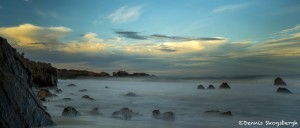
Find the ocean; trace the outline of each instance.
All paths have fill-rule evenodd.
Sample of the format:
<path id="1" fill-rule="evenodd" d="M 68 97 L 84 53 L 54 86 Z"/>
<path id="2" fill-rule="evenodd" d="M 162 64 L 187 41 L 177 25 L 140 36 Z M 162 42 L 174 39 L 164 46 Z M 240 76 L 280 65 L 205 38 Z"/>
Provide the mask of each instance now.
<path id="1" fill-rule="evenodd" d="M 294 94 L 286 94 L 276 93 L 278 86 L 273 86 L 275 77 L 215 77 L 193 78 L 164 78 L 151 77 L 147 78 L 109 78 L 87 79 L 58 80 L 58 88 L 63 90 L 61 93 L 56 93 L 52 90 L 49 90 L 57 95 L 56 97 L 48 98 L 49 101 L 43 102 L 53 119 L 58 124 L 53 128 L 254 128 L 299 127 L 300 119 L 300 77 L 283 77 L 283 80 L 289 85 L 285 86 Z M 127 107 L 135 112 L 140 114 L 135 116 L 128 120 L 117 119 L 112 117 L 112 113 L 124 107 Z M 158 109 L 162 112 L 172 111 L 175 115 L 175 120 L 166 120 L 156 119 L 152 117 L 152 110 Z M 77 109 L 81 114 L 81 116 L 73 117 L 63 117 L 62 112 L 65 106 L 71 106 Z M 232 116 L 225 116 L 220 114 L 204 113 L 209 110 L 217 110 L 222 112 L 231 111 Z M 215 86 L 216 90 L 200 90 L 196 88 L 200 83 L 206 88 L 211 84 Z M 217 89 L 222 82 L 227 82 L 232 89 Z M 93 115 L 89 114 L 90 109 L 98 107 L 101 115 Z M 82 95 L 88 95 L 95 100 L 82 99 Z M 130 92 L 136 93 L 134 97 L 127 96 L 125 95 Z M 74 83 L 77 86 L 67 86 Z M 85 92 L 79 92 L 83 89 L 87 89 Z M 71 97 L 70 101 L 63 100 Z"/>

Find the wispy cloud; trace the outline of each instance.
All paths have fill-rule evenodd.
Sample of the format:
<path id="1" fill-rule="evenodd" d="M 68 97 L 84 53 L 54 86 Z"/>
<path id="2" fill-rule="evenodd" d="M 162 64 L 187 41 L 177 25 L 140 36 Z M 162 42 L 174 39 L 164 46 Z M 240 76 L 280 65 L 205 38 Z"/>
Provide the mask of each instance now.
<path id="1" fill-rule="evenodd" d="M 297 25 L 291 28 L 280 31 L 279 33 L 287 33 L 296 31 L 300 30 L 300 25 Z"/>
<path id="2" fill-rule="evenodd" d="M 233 4 L 220 6 L 213 9 L 210 13 L 213 14 L 222 13 L 227 12 L 234 11 L 244 8 L 248 6 L 248 4 L 243 3 L 241 4 Z"/>
<path id="3" fill-rule="evenodd" d="M 111 20 L 111 22 L 116 23 L 123 23 L 137 20 L 139 17 L 141 13 L 142 6 L 124 6 L 118 9 L 107 17 L 107 18 Z"/>
<path id="4" fill-rule="evenodd" d="M 114 32 L 122 37 L 128 38 L 132 39 L 143 40 L 147 39 L 147 36 L 139 35 L 139 32 L 129 31 L 116 31 Z"/>

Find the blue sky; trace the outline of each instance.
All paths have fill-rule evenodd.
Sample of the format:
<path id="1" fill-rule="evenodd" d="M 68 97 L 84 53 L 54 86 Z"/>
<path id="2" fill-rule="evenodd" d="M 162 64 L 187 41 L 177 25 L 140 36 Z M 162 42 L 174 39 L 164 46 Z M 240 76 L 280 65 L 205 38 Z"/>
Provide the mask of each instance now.
<path id="1" fill-rule="evenodd" d="M 27 57 L 34 60 L 50 62 L 58 68 L 72 68 L 88 70 L 111 72 L 117 70 L 139 71 L 163 76 L 178 75 L 196 76 L 215 75 L 269 75 L 300 74 L 299 65 L 300 61 L 300 2 L 296 0 L 213 0 L 163 0 L 85 0 L 0 0 L 0 36 L 7 38 L 18 50 L 24 52 Z"/>

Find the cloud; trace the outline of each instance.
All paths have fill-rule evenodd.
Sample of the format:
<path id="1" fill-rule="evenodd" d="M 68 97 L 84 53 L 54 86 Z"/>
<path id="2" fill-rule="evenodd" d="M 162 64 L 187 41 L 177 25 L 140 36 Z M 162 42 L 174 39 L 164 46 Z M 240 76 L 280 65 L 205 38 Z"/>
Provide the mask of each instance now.
<path id="1" fill-rule="evenodd" d="M 221 40 L 225 40 L 224 38 L 220 37 L 192 37 L 176 36 L 171 36 L 160 34 L 144 35 L 140 35 L 140 33 L 139 32 L 129 31 L 121 31 L 117 30 L 114 32 L 122 37 L 133 39 L 139 40 L 154 39 L 158 40 L 173 41 L 191 41 L 195 40 L 202 41 L 210 41 Z"/>
<path id="2" fill-rule="evenodd" d="M 233 11 L 241 9 L 248 6 L 248 4 L 243 3 L 241 4 L 233 4 L 220 6 L 213 9 L 210 13 L 213 14 L 221 13 Z"/>
<path id="3" fill-rule="evenodd" d="M 99 38 L 98 38 L 96 33 L 92 33 L 90 32 L 83 35 L 82 35 L 80 39 L 76 40 L 67 43 L 66 42 L 64 46 L 58 49 L 58 51 L 60 51 L 72 53 L 86 53 L 90 54 L 101 53 L 105 51 L 108 47 L 108 45 L 104 43 L 103 44 L 104 40 Z"/>
<path id="4" fill-rule="evenodd" d="M 72 31 L 70 28 L 64 27 L 45 27 L 37 26 L 30 24 L 22 24 L 22 25 L 11 27 L 1 27 L 0 30 L 0 35 L 6 38 L 7 38 L 19 46 L 26 47 L 41 48 L 45 48 L 48 46 L 58 44 L 61 38 L 65 37 L 66 35 Z"/>
<path id="5" fill-rule="evenodd" d="M 111 20 L 111 22 L 116 23 L 124 23 L 134 21 L 138 19 L 141 13 L 141 11 L 142 7 L 140 6 L 124 6 L 118 9 L 107 17 L 107 18 Z"/>
<path id="6" fill-rule="evenodd" d="M 147 36 L 145 36 L 139 35 L 139 32 L 127 31 L 116 31 L 114 32 L 122 37 L 128 38 L 132 39 L 143 40 L 147 39 Z"/>
<path id="7" fill-rule="evenodd" d="M 287 33 L 294 32 L 300 30 L 300 25 L 297 25 L 292 28 L 286 29 L 279 32 L 280 33 L 282 34 Z"/>

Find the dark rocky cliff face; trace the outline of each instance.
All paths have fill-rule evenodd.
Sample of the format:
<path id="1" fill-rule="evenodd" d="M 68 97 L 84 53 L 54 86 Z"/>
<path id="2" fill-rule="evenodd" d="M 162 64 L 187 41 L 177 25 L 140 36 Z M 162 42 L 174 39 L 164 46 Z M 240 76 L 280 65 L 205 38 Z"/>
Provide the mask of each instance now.
<path id="1" fill-rule="evenodd" d="M 35 77 L 32 72 L 36 69 L 32 70 L 31 71 L 28 59 L 24 59 L 22 55 L 18 54 L 16 50 L 9 45 L 6 40 L 0 37 L 0 102 L 1 100 L 0 107 L 0 128 L 25 128 L 46 126 L 51 125 L 55 125 L 51 118 L 49 114 L 45 111 L 41 103 L 36 97 L 36 95 L 32 92 L 31 87 L 33 85 L 34 77 Z"/>
<path id="2" fill-rule="evenodd" d="M 52 67 L 51 64 L 38 62 L 30 61 L 28 62 L 31 72 L 31 80 L 32 84 L 36 87 L 57 87 L 57 73 L 56 68 Z"/>

